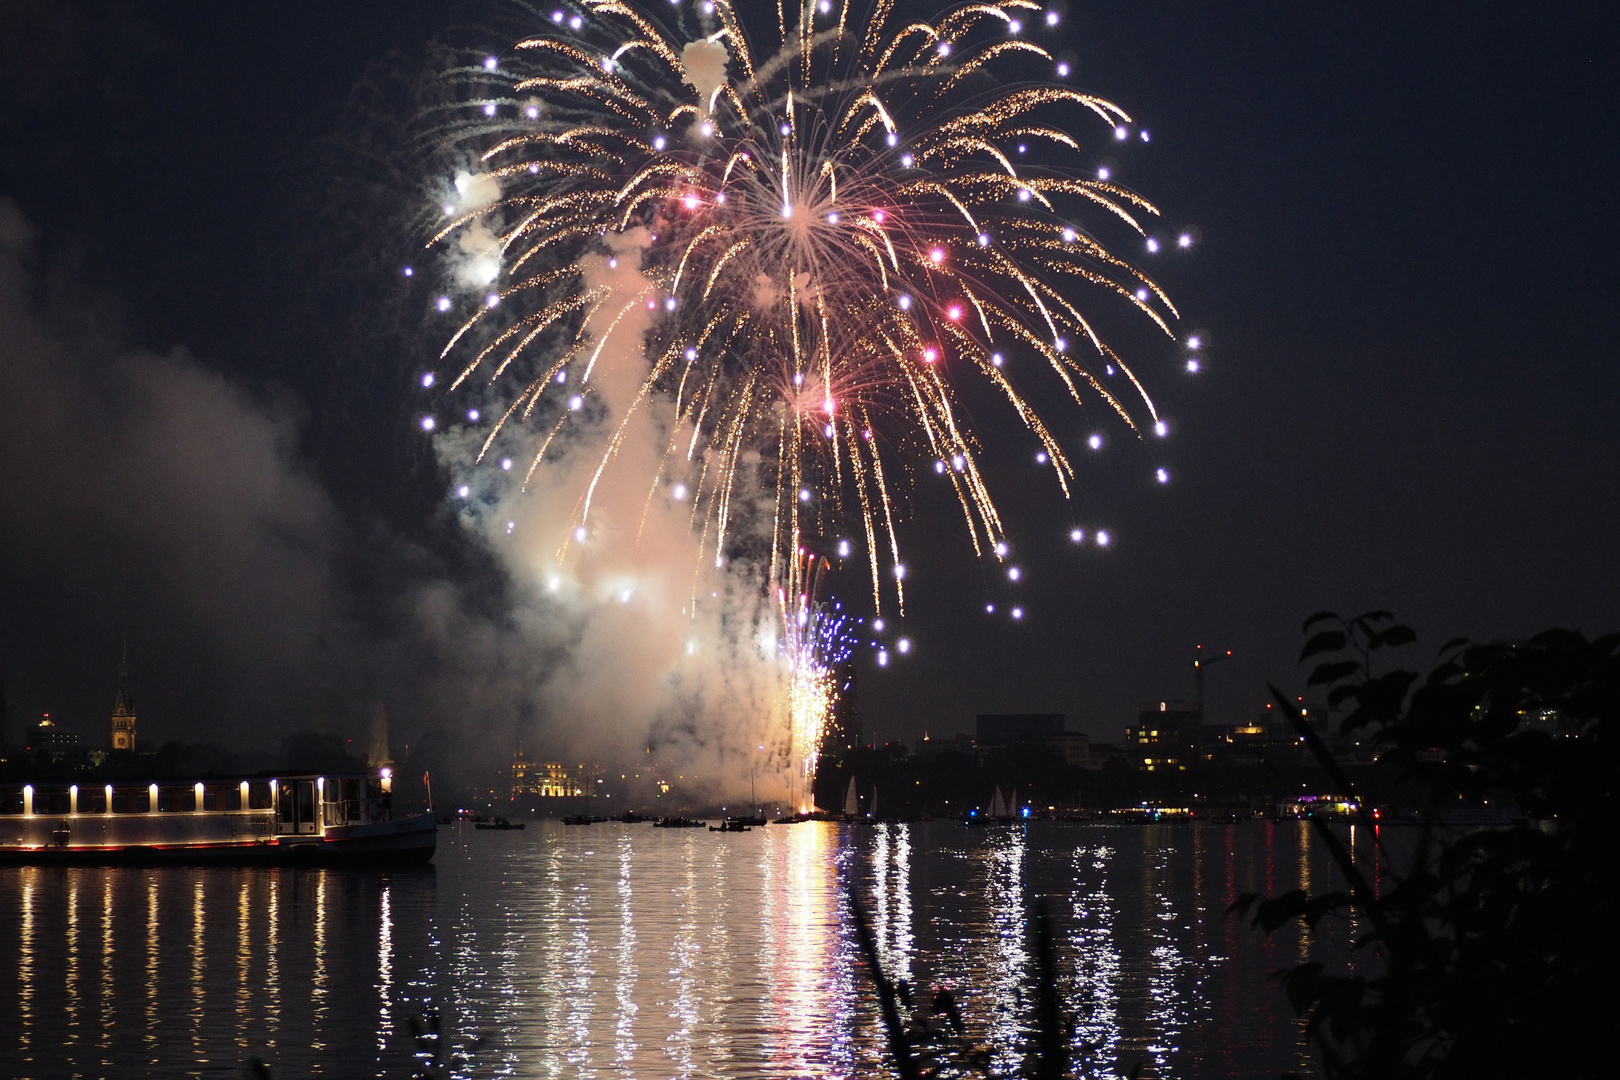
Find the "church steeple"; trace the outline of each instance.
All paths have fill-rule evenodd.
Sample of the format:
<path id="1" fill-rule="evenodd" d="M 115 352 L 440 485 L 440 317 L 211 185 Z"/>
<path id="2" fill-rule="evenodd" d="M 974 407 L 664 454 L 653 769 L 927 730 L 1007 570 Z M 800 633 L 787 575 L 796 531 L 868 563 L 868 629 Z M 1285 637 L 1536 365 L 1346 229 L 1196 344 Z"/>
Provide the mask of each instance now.
<path id="1" fill-rule="evenodd" d="M 129 672 L 126 639 L 119 667 L 118 687 L 111 719 L 111 748 L 115 751 L 131 751 L 135 750 L 136 726 L 136 716 L 129 688 Z"/>

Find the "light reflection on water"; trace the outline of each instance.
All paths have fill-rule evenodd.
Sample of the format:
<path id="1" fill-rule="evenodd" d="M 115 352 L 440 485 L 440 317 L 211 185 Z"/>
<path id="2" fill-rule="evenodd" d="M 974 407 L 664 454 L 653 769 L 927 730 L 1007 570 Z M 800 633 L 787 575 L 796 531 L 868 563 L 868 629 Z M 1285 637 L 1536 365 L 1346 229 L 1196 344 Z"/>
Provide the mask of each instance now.
<path id="1" fill-rule="evenodd" d="M 992 1040 L 998 1072 L 1015 1066 L 1030 1004 L 1027 912 L 1039 901 L 1051 915 L 1077 1047 L 1100 1074 L 1142 1063 L 1144 1076 L 1270 1075 L 1311 1065 L 1298 1022 L 1266 975 L 1306 957 L 1309 943 L 1286 929 L 1268 939 L 1223 913 L 1238 893 L 1333 883 L 1326 850 L 1301 825 L 1067 825 L 1046 823 L 967 830 L 950 823 L 776 826 L 738 835 L 608 824 L 578 829 L 537 821 L 521 834 L 445 828 L 435 867 L 407 872 L 217 868 L 0 868 L 0 955 L 16 956 L 15 1002 L 0 1029 L 0 1075 L 234 1075 L 250 1053 L 272 1062 L 277 1076 L 410 1074 L 409 1015 L 440 1011 L 455 1075 L 575 1077 L 839 1077 L 881 1075 L 882 1040 L 868 981 L 851 933 L 845 884 L 854 884 L 868 908 L 885 969 L 919 989 L 952 986 L 974 1031 Z M 1344 958 L 1353 924 L 1337 923 L 1312 948 L 1330 961 Z"/>

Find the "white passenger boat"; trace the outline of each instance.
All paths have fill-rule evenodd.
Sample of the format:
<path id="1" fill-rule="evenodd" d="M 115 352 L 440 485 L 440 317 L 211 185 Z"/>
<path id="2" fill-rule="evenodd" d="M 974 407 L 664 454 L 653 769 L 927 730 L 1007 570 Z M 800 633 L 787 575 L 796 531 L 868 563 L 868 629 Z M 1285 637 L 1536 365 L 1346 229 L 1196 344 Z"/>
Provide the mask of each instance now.
<path id="1" fill-rule="evenodd" d="M 358 773 L 262 775 L 245 778 L 126 779 L 24 783 L 0 781 L 0 864 L 159 862 L 251 864 L 318 863 L 323 865 L 428 862 L 436 849 L 437 818 L 431 811 L 394 818 L 392 810 L 392 777 L 389 769 Z"/>

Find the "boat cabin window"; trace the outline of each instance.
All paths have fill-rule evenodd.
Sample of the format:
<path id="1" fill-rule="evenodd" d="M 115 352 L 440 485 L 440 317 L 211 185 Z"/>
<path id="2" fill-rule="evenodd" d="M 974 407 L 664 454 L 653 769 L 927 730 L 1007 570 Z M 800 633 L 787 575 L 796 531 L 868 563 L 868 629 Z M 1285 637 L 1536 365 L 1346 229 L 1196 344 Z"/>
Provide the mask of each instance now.
<path id="1" fill-rule="evenodd" d="M 22 789 L 17 787 L 0 788 L 0 815 L 21 815 L 24 810 L 24 798 Z"/>
<path id="2" fill-rule="evenodd" d="M 33 810 L 36 815 L 68 815 L 71 811 L 70 791 L 66 788 L 36 788 L 33 800 Z"/>
<path id="3" fill-rule="evenodd" d="M 158 801 L 158 811 L 163 812 L 190 812 L 196 810 L 196 794 L 193 785 L 165 786 L 159 788 Z"/>
<path id="4" fill-rule="evenodd" d="M 205 786 L 204 797 L 204 809 L 211 811 L 236 811 L 241 809 L 242 796 L 240 784 L 212 785 Z"/>
<path id="5" fill-rule="evenodd" d="M 272 794 L 270 782 L 265 780 L 249 781 L 248 807 L 252 810 L 269 810 L 272 806 Z"/>
<path id="6" fill-rule="evenodd" d="M 149 789 L 145 786 L 139 787 L 114 787 L 112 809 L 114 814 L 125 813 L 143 814 L 150 812 L 150 798 Z"/>
<path id="7" fill-rule="evenodd" d="M 356 779 L 327 779 L 323 786 L 324 820 L 327 825 L 354 824 L 362 821 L 361 810 L 362 781 Z"/>
<path id="8" fill-rule="evenodd" d="M 103 786 L 81 786 L 78 793 L 77 802 L 77 813 L 82 814 L 104 814 L 107 808 L 106 791 Z"/>

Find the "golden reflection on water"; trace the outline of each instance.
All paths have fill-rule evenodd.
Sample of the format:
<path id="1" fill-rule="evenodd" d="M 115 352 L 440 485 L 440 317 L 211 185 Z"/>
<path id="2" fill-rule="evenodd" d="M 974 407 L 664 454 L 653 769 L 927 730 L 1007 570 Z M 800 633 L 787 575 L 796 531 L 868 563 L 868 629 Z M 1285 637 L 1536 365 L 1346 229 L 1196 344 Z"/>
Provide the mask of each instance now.
<path id="1" fill-rule="evenodd" d="M 63 989 L 67 1028 L 64 1044 L 71 1045 L 78 1041 L 81 1005 L 79 982 L 79 874 L 70 870 L 66 907 L 67 921 Z"/>
<path id="2" fill-rule="evenodd" d="M 701 953 L 701 930 L 695 909 L 699 908 L 697 837 L 679 836 L 675 843 L 685 847 L 680 860 L 681 872 L 675 892 L 675 929 L 670 956 L 673 993 L 669 1015 L 676 1025 L 666 1037 L 666 1053 L 676 1066 L 678 1075 L 691 1075 L 697 1066 L 694 1042 L 698 1019 L 699 1004 L 697 986 L 694 975 Z"/>
<path id="3" fill-rule="evenodd" d="M 112 876 L 104 874 L 102 878 L 102 902 L 100 976 L 100 991 L 99 995 L 101 1006 L 99 1017 L 100 1038 L 97 1044 L 101 1050 L 110 1049 L 116 1012 L 114 989 L 114 893 Z"/>
<path id="4" fill-rule="evenodd" d="M 266 1047 L 275 1048 L 280 1025 L 280 970 L 279 947 L 280 899 L 281 876 L 279 870 L 272 870 L 269 875 L 266 932 L 265 961 L 266 965 L 264 1023 L 267 1032 Z"/>
<path id="5" fill-rule="evenodd" d="M 251 1017 L 252 998 L 249 984 L 252 957 L 251 938 L 251 892 L 246 871 L 238 869 L 234 874 L 237 909 L 236 917 L 235 956 L 236 981 L 235 994 L 235 1045 L 244 1051 L 249 1045 L 247 1032 Z"/>
<path id="6" fill-rule="evenodd" d="M 322 869 L 313 871 L 315 876 L 313 934 L 313 962 L 312 993 L 314 1032 L 311 1045 L 317 1051 L 326 1049 L 323 1032 L 328 1006 L 327 945 L 327 907 L 326 898 L 328 871 Z"/>
<path id="7" fill-rule="evenodd" d="M 22 877 L 21 888 L 20 934 L 17 977 L 19 985 L 18 1004 L 19 1030 L 19 1044 L 24 1051 L 31 1050 L 35 987 L 35 892 L 39 871 L 33 867 L 26 867 L 19 870 Z"/>
<path id="8" fill-rule="evenodd" d="M 394 1027 L 392 1012 L 393 976 L 393 920 L 391 906 L 391 889 L 386 883 L 381 889 L 379 903 L 379 935 L 376 989 L 378 1004 L 377 1049 L 379 1055 L 385 1052 Z"/>
<path id="9" fill-rule="evenodd" d="M 817 1074 L 813 1040 L 827 1013 L 829 1002 L 848 1007 L 852 994 L 850 965 L 838 959 L 833 920 L 840 908 L 833 843 L 834 832 L 819 828 L 795 828 L 772 836 L 764 854 L 772 885 L 767 909 L 766 933 L 773 945 L 769 953 L 769 995 L 774 1020 L 769 1057 L 778 1075 L 797 1076 Z"/>
<path id="10" fill-rule="evenodd" d="M 146 1003 L 145 1013 L 146 1023 L 143 1041 L 148 1048 L 156 1048 L 158 1041 L 157 1033 L 159 984 L 159 899 L 157 875 L 149 872 L 146 877 L 147 916 L 145 929 L 146 953 L 145 983 Z"/>
<path id="11" fill-rule="evenodd" d="M 615 1056 L 620 1065 L 628 1069 L 636 1054 L 635 1021 L 638 1006 L 634 996 L 639 973 L 636 951 L 637 939 L 632 905 L 631 840 L 626 836 L 620 838 L 617 851 L 618 871 L 616 886 L 618 905 L 618 942 L 615 990 L 618 1014 L 615 1030 Z"/>
<path id="12" fill-rule="evenodd" d="M 192 882 L 191 987 L 192 1007 L 190 1016 L 193 1046 L 199 1055 L 203 1053 L 204 1044 L 202 1027 L 204 1016 L 204 971 L 206 963 L 204 901 L 204 880 L 201 874 L 196 874 Z"/>

